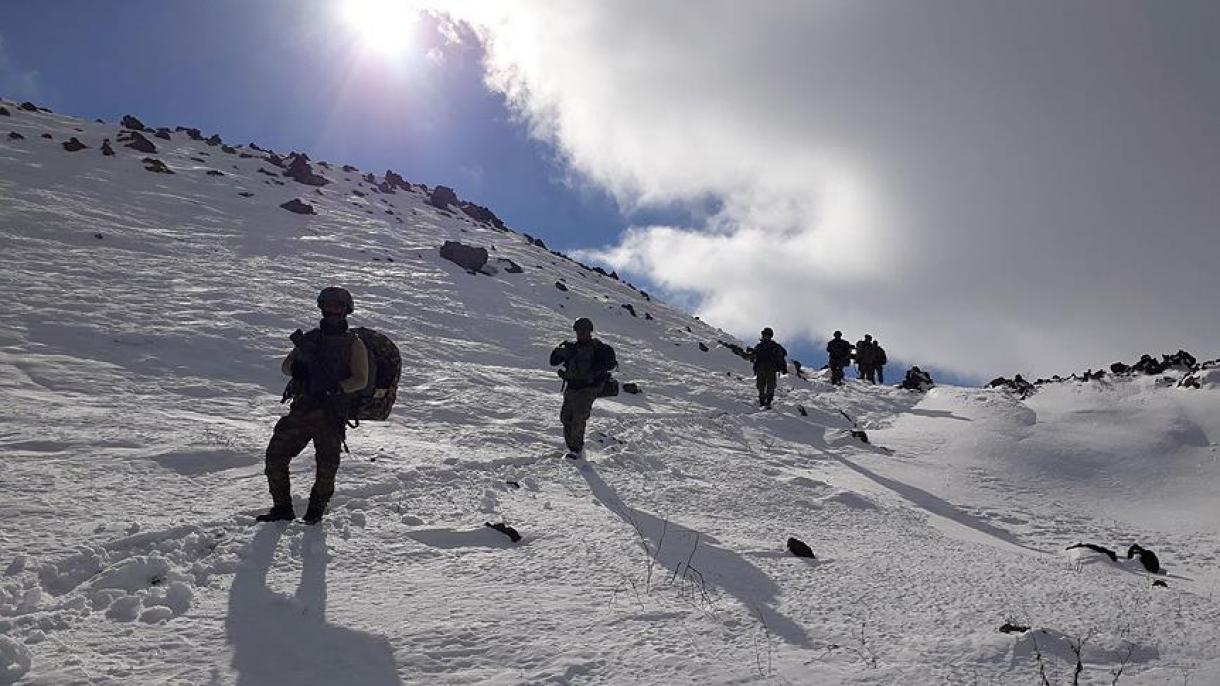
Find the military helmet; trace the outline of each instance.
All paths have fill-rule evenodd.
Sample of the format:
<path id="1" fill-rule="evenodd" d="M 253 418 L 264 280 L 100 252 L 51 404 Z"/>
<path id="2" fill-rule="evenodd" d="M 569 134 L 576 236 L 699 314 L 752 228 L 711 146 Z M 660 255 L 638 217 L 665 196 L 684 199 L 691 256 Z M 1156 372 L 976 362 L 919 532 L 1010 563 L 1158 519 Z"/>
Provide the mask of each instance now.
<path id="1" fill-rule="evenodd" d="M 833 335 L 835 338 L 839 338 L 842 336 L 842 332 L 838 330 L 834 331 Z"/>
<path id="2" fill-rule="evenodd" d="M 580 317 L 573 323 L 573 330 L 577 332 L 586 331 L 591 332 L 595 329 L 593 323 L 588 317 Z"/>
<path id="3" fill-rule="evenodd" d="M 324 302 L 338 302 L 344 305 L 346 309 L 346 314 L 352 314 L 354 307 L 352 296 L 346 289 L 332 286 L 324 288 L 318 296 L 317 301 L 318 306 L 321 307 Z"/>
<path id="4" fill-rule="evenodd" d="M 766 327 L 761 331 L 761 335 L 768 338 L 773 336 L 773 331 L 770 327 Z"/>

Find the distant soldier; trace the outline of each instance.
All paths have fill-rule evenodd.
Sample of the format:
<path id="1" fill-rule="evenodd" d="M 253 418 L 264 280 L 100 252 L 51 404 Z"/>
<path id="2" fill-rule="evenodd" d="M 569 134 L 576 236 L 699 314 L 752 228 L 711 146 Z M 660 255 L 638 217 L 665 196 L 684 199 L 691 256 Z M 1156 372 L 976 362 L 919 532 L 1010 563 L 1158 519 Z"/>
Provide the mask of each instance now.
<path id="1" fill-rule="evenodd" d="M 777 381 L 777 373 L 787 374 L 786 351 L 783 346 L 773 340 L 773 330 L 768 326 L 761 331 L 761 339 L 753 350 L 753 369 L 756 376 L 756 383 L 759 395 L 759 405 L 767 409 L 771 409 Z"/>
<path id="2" fill-rule="evenodd" d="M 886 353 L 884 349 L 877 340 L 874 340 L 875 360 L 876 382 L 879 384 L 884 384 L 884 377 L 883 368 L 887 361 Z"/>
<path id="3" fill-rule="evenodd" d="M 876 383 L 875 367 L 876 355 L 875 345 L 870 334 L 866 334 L 863 339 L 857 342 L 855 348 L 858 373 L 858 378 L 867 380 L 872 383 Z"/>
<path id="4" fill-rule="evenodd" d="M 551 366 L 564 365 L 559 374 L 564 381 L 563 403 L 560 416 L 569 459 L 578 459 L 583 456 L 586 423 L 590 416 L 593 404 L 617 364 L 614 348 L 593 337 L 594 326 L 590 319 L 581 316 L 573 325 L 577 340 L 572 342 L 566 340 L 554 349 L 549 357 Z"/>
<path id="5" fill-rule="evenodd" d="M 828 342 L 826 348 L 828 355 L 828 362 L 831 372 L 831 383 L 835 385 L 842 385 L 844 378 L 843 369 L 850 364 L 852 356 L 852 347 L 850 343 L 842 338 L 842 331 L 835 331 L 832 340 Z"/>

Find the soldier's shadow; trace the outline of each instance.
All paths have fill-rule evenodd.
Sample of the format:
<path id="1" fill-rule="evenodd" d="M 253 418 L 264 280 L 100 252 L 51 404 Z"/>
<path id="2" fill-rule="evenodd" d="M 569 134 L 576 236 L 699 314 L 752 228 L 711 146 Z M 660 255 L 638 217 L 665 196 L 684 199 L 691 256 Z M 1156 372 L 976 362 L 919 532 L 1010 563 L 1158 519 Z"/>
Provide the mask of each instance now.
<path id="1" fill-rule="evenodd" d="M 245 561 L 237 571 L 230 593 L 226 625 L 227 639 L 233 651 L 232 665 L 238 673 L 238 684 L 249 686 L 343 684 L 353 686 L 381 686 L 400 685 L 391 646 L 385 637 L 331 624 L 325 618 L 327 596 L 326 569 L 329 561 L 324 532 L 321 526 L 308 528 L 302 539 L 302 571 L 299 585 L 294 595 L 277 592 L 268 587 L 267 579 L 283 529 L 281 525 L 262 525 L 250 543 Z"/>

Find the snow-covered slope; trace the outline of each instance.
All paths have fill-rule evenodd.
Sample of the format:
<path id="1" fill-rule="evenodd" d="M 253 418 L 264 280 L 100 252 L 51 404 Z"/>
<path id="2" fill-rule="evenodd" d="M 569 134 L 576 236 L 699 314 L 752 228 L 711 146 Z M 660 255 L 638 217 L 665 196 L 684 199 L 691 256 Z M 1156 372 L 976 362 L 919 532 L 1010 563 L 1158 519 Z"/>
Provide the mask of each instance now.
<path id="1" fill-rule="evenodd" d="M 1143 378 L 1054 386 L 1021 403 L 1002 391 L 941 387 L 924 396 L 890 388 L 784 378 L 774 412 L 757 412 L 748 364 L 717 343 L 728 335 L 511 233 L 429 205 L 421 187 L 384 194 L 338 163 L 313 169 L 333 181 L 320 192 L 281 176 L 260 151 L 239 146 L 232 154 L 176 131 L 169 141 L 150 137 L 173 176 L 145 171 L 141 154 L 115 143 L 113 158 L 98 149 L 118 128 L 5 104 L 0 132 L 0 683 L 63 684 L 813 683 L 1014 683 L 1070 683 L 1074 643 L 1086 638 L 1081 683 L 1110 683 L 1125 660 L 1119 683 L 1220 683 L 1219 510 L 1213 493 L 1220 481 L 1214 439 L 1220 433 L 1217 388 L 1181 389 Z M 403 349 L 404 374 L 394 418 L 352 431 L 331 514 L 321 527 L 253 525 L 252 515 L 268 506 L 261 461 L 284 381 L 277 368 L 291 330 L 312 324 L 316 291 L 331 283 L 348 287 L 358 300 L 353 322 L 386 331 Z M 559 384 L 545 357 L 583 314 L 618 351 L 621 381 L 638 381 L 644 393 L 597 401 L 587 464 L 560 459 Z M 522 266 L 524 273 L 470 274 L 437 254 L 445 239 L 479 245 Z M 1078 540 L 1120 550 L 1136 541 L 1158 553 L 1169 574 L 1152 578 L 1134 563 L 1063 551 Z M 789 535 L 810 543 L 818 560 L 795 559 L 782 549 Z M 308 451 L 293 464 L 296 493 L 307 489 L 313 459 Z M 482 524 L 506 520 L 525 536 L 517 545 Z M 278 206 L 295 197 L 314 205 L 317 215 L 295 215 Z M 871 445 L 853 439 L 844 413 L 869 432 Z M 997 631 L 1007 621 L 1035 628 L 1016 635 Z M 90 148 L 68 153 L 60 144 L 72 135 Z"/>

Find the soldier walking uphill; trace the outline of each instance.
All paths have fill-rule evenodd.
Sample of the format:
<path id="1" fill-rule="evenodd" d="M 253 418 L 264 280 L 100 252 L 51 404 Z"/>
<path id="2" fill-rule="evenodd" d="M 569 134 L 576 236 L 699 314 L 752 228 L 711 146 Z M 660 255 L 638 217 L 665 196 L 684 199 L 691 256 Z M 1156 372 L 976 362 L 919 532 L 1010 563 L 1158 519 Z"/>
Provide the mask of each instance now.
<path id="1" fill-rule="evenodd" d="M 841 331 L 835 331 L 832 340 L 828 342 L 826 348 L 828 355 L 828 365 L 831 371 L 831 383 L 835 385 L 842 385 L 844 378 L 843 369 L 850 364 L 852 356 L 852 346 L 848 341 L 843 339 Z"/>
<path id="2" fill-rule="evenodd" d="M 295 346 L 282 363 L 283 374 L 293 377 L 284 396 L 293 398 L 289 413 L 278 421 L 267 448 L 265 469 L 273 504 L 268 513 L 256 517 L 260 521 L 292 520 L 295 516 L 290 487 L 289 464 L 313 440 L 316 457 L 316 474 L 304 520 L 309 525 L 321 521 L 334 490 L 334 481 L 339 465 L 351 395 L 366 388 L 369 377 L 367 350 L 359 337 L 348 329 L 347 317 L 354 309 L 351 294 L 342 288 L 329 287 L 322 290 L 316 301 L 323 315 L 319 327 L 303 334 L 298 330 L 292 337 Z"/>
<path id="3" fill-rule="evenodd" d="M 585 430 L 593 405 L 617 364 L 614 348 L 593 337 L 593 324 L 590 319 L 582 317 L 575 321 L 573 328 L 576 333 L 576 342 L 565 341 L 555 348 L 550 355 L 551 366 L 564 365 L 558 374 L 564 381 L 563 403 L 560 415 L 569 459 L 577 459 L 583 456 Z"/>
<path id="4" fill-rule="evenodd" d="M 786 350 L 779 344 L 773 340 L 773 330 L 768 326 L 762 330 L 760 342 L 753 348 L 753 367 L 756 377 L 756 383 L 759 395 L 759 405 L 767 409 L 771 409 L 777 382 L 777 373 L 787 374 Z"/>
<path id="5" fill-rule="evenodd" d="M 856 343 L 856 355 L 858 374 L 858 378 L 867 380 L 872 383 L 876 383 L 876 373 L 877 351 L 876 346 L 872 339 L 872 335 L 866 334 L 863 339 Z"/>

